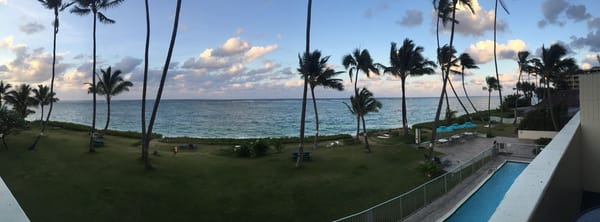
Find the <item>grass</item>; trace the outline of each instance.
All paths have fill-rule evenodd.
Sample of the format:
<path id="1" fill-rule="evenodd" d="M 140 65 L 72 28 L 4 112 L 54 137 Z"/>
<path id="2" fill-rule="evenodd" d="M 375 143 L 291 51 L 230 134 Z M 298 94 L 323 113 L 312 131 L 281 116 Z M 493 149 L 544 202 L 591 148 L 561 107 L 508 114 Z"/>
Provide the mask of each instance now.
<path id="1" fill-rule="evenodd" d="M 428 180 L 416 167 L 426 151 L 376 138 L 376 134 L 371 134 L 372 153 L 365 153 L 362 144 L 354 144 L 333 148 L 324 148 L 327 141 L 323 141 L 319 149 L 306 148 L 312 152 L 313 159 L 300 168 L 295 168 L 290 152 L 296 149 L 297 144 L 286 144 L 282 153 L 269 152 L 267 156 L 254 159 L 233 157 L 219 154 L 220 150 L 230 148 L 230 145 L 217 145 L 199 144 L 197 151 L 181 151 L 174 157 L 169 149 L 174 144 L 155 143 L 150 152 L 157 150 L 160 156 L 150 156 L 157 170 L 145 171 L 139 159 L 140 149 L 138 140 L 129 138 L 105 135 L 105 146 L 94 153 L 87 153 L 88 133 L 50 127 L 35 152 L 26 151 L 38 129 L 34 128 L 8 137 L 9 150 L 0 149 L 0 174 L 26 213 L 32 221 L 328 221 L 352 214 L 400 194 Z M 393 136 L 390 140 L 403 140 Z"/>

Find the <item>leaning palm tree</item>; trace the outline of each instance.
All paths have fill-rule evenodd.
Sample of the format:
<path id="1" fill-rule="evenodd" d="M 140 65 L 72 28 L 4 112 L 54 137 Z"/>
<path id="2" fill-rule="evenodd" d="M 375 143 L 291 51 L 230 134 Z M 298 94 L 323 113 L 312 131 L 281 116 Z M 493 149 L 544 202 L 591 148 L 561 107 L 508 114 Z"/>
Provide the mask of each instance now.
<path id="1" fill-rule="evenodd" d="M 121 75 L 122 74 L 121 70 L 115 70 L 113 73 L 110 66 L 105 70 L 101 69 L 102 76 L 98 76 L 99 80 L 95 88 L 90 84 L 89 91 L 94 91 L 95 89 L 97 94 L 105 96 L 106 101 L 107 105 L 107 117 L 105 126 L 103 131 L 107 131 L 109 125 L 111 112 L 111 103 L 112 97 L 122 93 L 126 91 L 129 91 L 129 87 L 133 86 L 132 82 L 124 80 Z"/>
<path id="2" fill-rule="evenodd" d="M 427 59 L 422 55 L 424 48 L 420 46 L 416 46 L 413 41 L 409 39 L 405 39 L 402 46 L 398 49 L 397 49 L 395 41 L 391 43 L 390 54 L 390 66 L 388 67 L 378 64 L 383 69 L 384 73 L 389 73 L 394 76 L 398 77 L 401 81 L 402 97 L 402 113 L 403 135 L 408 137 L 408 126 L 405 93 L 405 88 L 406 78 L 409 76 L 420 76 L 426 74 L 433 74 L 436 66 L 434 62 Z"/>
<path id="3" fill-rule="evenodd" d="M 53 51 L 52 70 L 52 74 L 50 86 L 49 94 L 54 95 L 55 66 L 56 64 L 56 42 L 57 36 L 59 29 L 59 16 L 58 18 L 59 13 L 67 8 L 75 2 L 65 3 L 61 0 L 38 0 L 44 7 L 53 11 L 54 12 L 53 33 Z M 45 131 L 45 128 L 50 118 L 53 109 L 53 105 L 54 101 L 50 99 L 49 109 L 47 114 L 46 121 L 41 120 L 42 126 L 40 132 L 34 141 L 34 142 L 29 148 L 29 150 L 34 150 Z"/>
<path id="4" fill-rule="evenodd" d="M 498 83 L 501 87 L 498 69 L 497 58 L 497 43 L 496 39 L 497 27 L 497 15 L 498 3 L 500 2 L 501 6 L 507 14 L 510 14 L 502 0 L 495 0 L 494 22 L 494 44 L 493 48 L 494 54 L 494 62 L 496 78 L 498 81 Z M 500 112 L 503 113 L 503 107 L 502 102 L 503 104 L 502 91 L 500 86 L 498 90 L 499 95 L 500 105 Z M 504 122 L 502 120 L 502 116 L 504 115 L 500 115 L 500 122 Z"/>
<path id="5" fill-rule="evenodd" d="M 101 23 L 110 24 L 116 23 L 115 21 L 105 16 L 100 10 L 103 10 L 117 6 L 125 0 L 74 0 L 78 4 L 70 12 L 80 15 L 85 15 L 92 14 L 93 20 L 93 44 L 92 67 L 92 85 L 96 85 L 96 24 L 97 18 Z M 93 97 L 93 103 L 92 124 L 90 134 L 89 148 L 89 152 L 95 152 L 94 143 L 94 134 L 96 123 L 96 93 L 92 91 Z"/>
<path id="6" fill-rule="evenodd" d="M 371 72 L 379 75 L 379 70 L 375 66 L 373 60 L 370 55 L 369 50 L 365 49 L 361 51 L 360 49 L 355 49 L 352 54 L 349 54 L 343 57 L 343 65 L 346 70 L 347 68 L 351 83 L 354 75 L 354 83 L 355 97 L 358 97 L 359 90 L 357 85 L 359 73 L 361 70 L 369 78 Z M 358 141 L 358 136 L 360 128 L 360 118 L 357 117 L 357 131 L 356 138 Z"/>
<path id="7" fill-rule="evenodd" d="M 357 96 L 351 96 L 350 99 L 351 105 L 344 103 L 348 108 L 350 112 L 358 118 L 362 120 L 363 127 L 363 131 L 365 142 L 365 148 L 367 152 L 371 152 L 368 141 L 368 138 L 366 126 L 366 122 L 364 116 L 372 112 L 378 112 L 383 105 L 373 97 L 373 93 L 366 89 L 367 88 L 362 88 L 360 92 L 356 92 Z"/>
<path id="8" fill-rule="evenodd" d="M 448 45 L 444 45 L 438 52 L 438 60 L 442 65 L 444 69 L 452 73 L 460 73 L 457 71 L 451 68 L 455 67 L 459 67 L 458 66 L 459 59 L 455 57 L 456 50 Z M 458 95 L 454 87 L 453 88 L 452 80 L 448 80 L 448 83 L 456 99 L 468 117 L 471 119 L 470 113 L 469 112 Z M 448 97 L 448 93 L 446 91 L 445 95 L 446 103 L 446 120 L 450 120 L 454 113 L 450 109 Z M 447 65 L 451 69 L 446 68 Z"/>
<path id="9" fill-rule="evenodd" d="M 519 51 L 517 54 L 518 59 L 517 61 L 519 68 L 519 74 L 517 80 L 517 85 L 520 85 L 523 71 L 529 70 L 528 69 L 529 61 L 527 58 L 529 57 L 530 53 L 529 51 Z M 517 110 L 518 106 L 519 94 L 518 92 L 520 87 L 515 87 L 516 89 L 516 95 L 517 95 L 515 103 L 514 116 L 514 120 L 513 124 L 517 124 Z M 525 90 L 524 93 L 525 95 Z"/>
<path id="10" fill-rule="evenodd" d="M 50 93 L 50 88 L 47 86 L 39 84 L 37 88 L 32 89 L 33 94 L 34 105 L 39 106 L 40 106 L 41 111 L 40 122 L 43 128 L 44 124 L 44 120 L 43 122 L 44 112 L 44 106 L 48 105 L 51 103 L 57 102 L 60 100 L 59 99 L 55 97 L 55 93 L 54 92 Z"/>
<path id="11" fill-rule="evenodd" d="M 554 76 L 559 76 L 566 71 L 570 71 L 572 67 L 576 66 L 574 59 L 570 58 L 564 58 L 567 54 L 567 50 L 562 45 L 558 44 L 552 44 L 549 49 L 542 46 L 542 50 L 541 59 L 536 58 L 532 59 L 532 65 L 531 69 L 541 77 L 541 80 L 545 82 L 546 94 L 544 100 L 547 100 L 547 109 L 549 109 L 551 117 L 554 130 L 559 131 L 559 126 L 554 111 L 552 97 L 550 91 L 550 81 L 556 77 Z"/>
<path id="12" fill-rule="evenodd" d="M 487 87 L 485 89 L 489 90 L 488 91 L 488 134 L 492 133 L 491 132 L 492 123 L 491 118 L 491 109 L 490 105 L 491 98 L 491 94 L 493 90 L 499 90 L 501 89 L 501 85 L 500 85 L 498 80 L 495 77 L 489 76 L 487 77 L 486 78 L 486 83 Z"/>
<path id="13" fill-rule="evenodd" d="M 336 72 L 333 68 L 328 67 L 327 63 L 330 56 L 321 57 L 321 51 L 316 50 L 307 56 L 299 58 L 299 63 L 300 67 L 298 70 L 304 78 L 304 75 L 308 75 L 308 81 L 311 93 L 313 103 L 313 107 L 315 115 L 315 124 L 316 130 L 314 142 L 313 149 L 316 149 L 318 144 L 319 128 L 319 122 L 316 99 L 315 95 L 314 90 L 317 86 L 323 86 L 324 88 L 328 88 L 335 89 L 341 91 L 344 89 L 342 82 L 344 80 L 335 78 L 333 77 L 340 74 L 344 72 Z"/>
<path id="14" fill-rule="evenodd" d="M 17 112 L 22 118 L 26 118 L 29 114 L 36 113 L 28 108 L 35 106 L 35 100 L 31 97 L 32 89 L 28 84 L 22 84 L 7 93 L 5 97 L 5 100 L 7 103 L 12 105 L 13 110 Z"/>
<path id="15" fill-rule="evenodd" d="M 462 53 L 459 57 L 458 59 L 460 63 L 461 67 L 461 73 L 460 71 L 461 77 L 462 85 L 465 96 L 472 107 L 475 113 L 477 113 L 478 112 L 476 108 L 470 99 L 470 98 L 466 89 L 464 78 L 465 69 L 477 69 L 479 68 L 476 64 L 473 58 L 467 53 Z"/>
<path id="16" fill-rule="evenodd" d="M 437 128 L 439 124 L 439 119 L 441 112 L 441 108 L 443 103 L 443 99 L 446 93 L 446 87 L 449 75 L 450 69 L 451 64 L 449 64 L 444 68 L 446 68 L 445 75 L 443 71 L 442 73 L 443 77 L 442 82 L 443 80 L 441 94 L 438 103 L 434 120 L 434 124 L 431 137 L 431 144 L 428 156 L 429 158 L 433 157 L 434 146 L 437 134 Z M 451 2 L 452 14 L 452 19 L 449 21 L 452 21 L 449 46 L 451 48 L 453 48 L 453 45 L 456 21 L 456 10 L 458 3 L 465 6 L 470 9 L 473 14 L 474 12 L 472 5 L 471 0 L 455 0 Z M 439 54 L 439 49 L 438 52 Z"/>
<path id="17" fill-rule="evenodd" d="M 143 139 L 142 148 L 143 152 L 149 152 L 149 145 L 152 133 L 153 128 L 157 113 L 165 83 L 168 72 L 177 34 L 179 19 L 180 18 L 181 4 L 182 0 L 177 0 L 176 10 L 171 38 L 167 55 L 163 69 L 160 82 L 155 101 L 153 107 L 150 119 L 146 133 Z M 151 169 L 153 168 L 146 159 L 145 162 L 145 169 Z M 144 88 L 146 88 L 146 81 L 144 81 Z M 146 154 L 147 159 L 147 153 Z"/>
<path id="18" fill-rule="evenodd" d="M 3 107 L 3 102 L 2 104 L 3 97 L 9 90 L 12 86 L 11 84 L 7 83 L 5 84 L 1 79 L 0 81 L 0 108 Z"/>

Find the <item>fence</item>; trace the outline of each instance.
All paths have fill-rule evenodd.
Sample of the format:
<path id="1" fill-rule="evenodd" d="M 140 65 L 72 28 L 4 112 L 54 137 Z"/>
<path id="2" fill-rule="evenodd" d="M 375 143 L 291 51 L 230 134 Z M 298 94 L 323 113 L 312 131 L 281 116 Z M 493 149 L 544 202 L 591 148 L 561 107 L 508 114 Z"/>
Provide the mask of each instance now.
<path id="1" fill-rule="evenodd" d="M 445 194 L 464 179 L 472 174 L 485 164 L 492 160 L 496 153 L 496 149 L 493 147 L 484 151 L 465 163 L 449 171 L 444 174 L 429 181 L 401 195 L 362 211 L 340 219 L 334 220 L 334 222 L 361 222 L 400 221 L 409 216 L 413 213 Z"/>

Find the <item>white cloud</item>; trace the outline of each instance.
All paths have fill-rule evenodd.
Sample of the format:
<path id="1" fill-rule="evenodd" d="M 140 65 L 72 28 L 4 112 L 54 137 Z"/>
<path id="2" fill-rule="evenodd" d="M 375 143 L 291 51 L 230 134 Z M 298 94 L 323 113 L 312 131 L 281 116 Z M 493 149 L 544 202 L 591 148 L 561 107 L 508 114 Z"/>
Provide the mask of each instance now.
<path id="1" fill-rule="evenodd" d="M 19 26 L 19 30 L 29 35 L 34 34 L 43 30 L 44 28 L 45 27 L 41 24 L 36 22 L 28 22 L 30 23 L 23 24 Z"/>
<path id="2" fill-rule="evenodd" d="M 0 0 L 0 5 L 7 5 L 8 4 L 8 0 Z"/>
<path id="3" fill-rule="evenodd" d="M 247 51 L 244 56 L 245 60 L 250 61 L 251 61 L 260 57 L 264 55 L 277 49 L 279 45 L 275 44 L 274 45 L 262 46 L 254 46 Z"/>
<path id="4" fill-rule="evenodd" d="M 478 0 L 472 1 L 472 6 L 474 13 L 472 13 L 470 9 L 466 8 L 460 4 L 456 13 L 456 20 L 460 23 L 455 25 L 455 32 L 462 35 L 469 36 L 483 36 L 486 31 L 493 31 L 494 23 L 494 9 L 490 9 L 489 11 L 483 10 L 479 5 Z M 497 32 L 505 32 L 508 28 L 508 24 L 503 20 L 499 16 L 496 27 Z M 443 31 L 450 32 L 451 27 L 451 23 L 449 22 L 446 27 L 442 27 Z M 500 8 L 499 13 L 503 11 Z M 432 14 L 435 16 L 435 13 Z"/>
<path id="5" fill-rule="evenodd" d="M 236 54 L 241 53 L 250 48 L 250 44 L 247 42 L 242 40 L 238 37 L 232 37 L 234 38 L 229 38 L 223 45 L 216 50 L 214 51 L 214 55 L 217 56 L 228 56 Z"/>
<path id="6" fill-rule="evenodd" d="M 486 40 L 484 41 L 480 41 L 475 44 L 470 45 L 466 52 L 470 54 L 476 62 L 478 64 L 486 63 L 493 59 L 493 50 L 494 42 L 490 40 Z M 497 44 L 497 54 L 499 59 L 516 59 L 517 52 L 525 50 L 526 46 L 525 42 L 519 39 L 510 40 L 505 44 Z"/>
<path id="7" fill-rule="evenodd" d="M 421 25 L 423 21 L 423 12 L 418 10 L 408 10 L 404 16 L 401 20 L 395 23 L 403 26 L 410 27 Z"/>

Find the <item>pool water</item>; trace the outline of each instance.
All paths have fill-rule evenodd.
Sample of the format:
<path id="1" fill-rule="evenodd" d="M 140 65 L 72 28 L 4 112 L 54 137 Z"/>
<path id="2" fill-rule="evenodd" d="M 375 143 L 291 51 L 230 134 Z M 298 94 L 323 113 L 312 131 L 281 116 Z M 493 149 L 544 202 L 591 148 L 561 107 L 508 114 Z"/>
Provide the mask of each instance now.
<path id="1" fill-rule="evenodd" d="M 474 193 L 453 212 L 451 216 L 444 220 L 449 222 L 454 221 L 488 221 L 491 216 L 495 211 L 497 207 L 510 187 L 523 170 L 527 167 L 528 163 L 514 162 L 507 161 Z"/>

